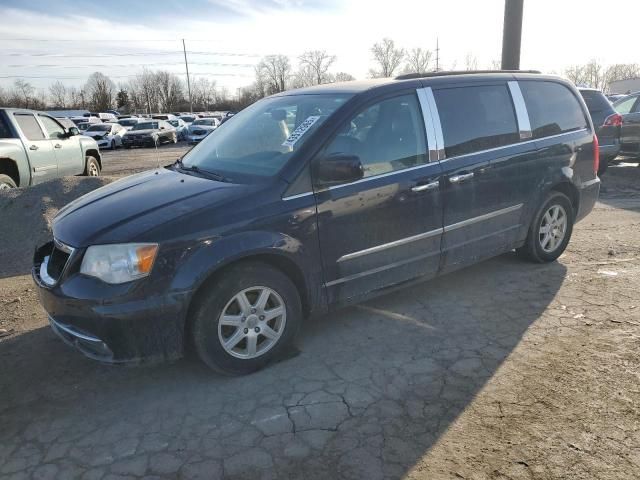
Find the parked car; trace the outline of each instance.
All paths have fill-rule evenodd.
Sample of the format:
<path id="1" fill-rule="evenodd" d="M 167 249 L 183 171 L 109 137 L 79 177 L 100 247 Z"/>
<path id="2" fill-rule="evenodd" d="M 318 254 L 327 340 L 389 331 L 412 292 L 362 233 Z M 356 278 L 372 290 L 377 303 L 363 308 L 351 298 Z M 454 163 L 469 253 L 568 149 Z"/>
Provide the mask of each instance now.
<path id="1" fill-rule="evenodd" d="M 92 116 L 86 117 L 83 116 L 79 117 L 71 117 L 70 119 L 77 125 L 84 123 L 93 124 L 98 123 L 102 123 L 102 122 L 98 117 Z"/>
<path id="2" fill-rule="evenodd" d="M 214 118 L 201 118 L 196 120 L 188 127 L 187 138 L 188 142 L 193 144 L 199 142 L 216 129 L 219 125 L 219 121 Z"/>
<path id="3" fill-rule="evenodd" d="M 268 97 L 239 112 L 234 120 L 200 143 L 172 166 L 131 176 L 85 195 L 62 210 L 53 221 L 53 239 L 35 252 L 33 275 L 54 332 L 91 358 L 117 363 L 182 356 L 185 346 L 192 344 L 202 360 L 216 370 L 236 374 L 252 372 L 284 352 L 304 319 L 422 280 L 446 273 L 514 249 L 522 256 L 536 262 L 554 262 L 567 247 L 574 224 L 591 211 L 599 193 L 597 137 L 584 102 L 574 86 L 558 77 L 522 73 L 438 74 L 317 86 Z M 285 123 L 290 111 L 296 112 L 292 124 Z"/>
<path id="4" fill-rule="evenodd" d="M 127 130 L 124 127 L 117 123 L 103 123 L 101 124 L 97 124 L 91 125 L 88 129 L 83 132 L 83 135 L 91 136 L 97 143 L 100 148 L 107 148 L 114 150 L 123 145 L 122 140 L 123 136 Z"/>
<path id="5" fill-rule="evenodd" d="M 65 128 L 58 120 L 42 112 L 20 109 L 1 108 L 0 113 L 0 189 L 30 186 L 55 178 L 68 175 L 99 175 L 101 168 L 101 159 L 98 146 L 93 139 L 79 135 L 76 127 Z"/>
<path id="6" fill-rule="evenodd" d="M 615 160 L 620 150 L 620 135 L 621 131 L 622 117 L 613 107 L 602 92 L 596 89 L 586 88 L 580 88 L 578 89 L 584 100 L 588 109 L 597 134 L 600 152 L 600 161 L 598 174 L 603 175 L 609 164 Z"/>
<path id="7" fill-rule="evenodd" d="M 108 112 L 101 112 L 97 113 L 93 112 L 89 114 L 85 114 L 85 117 L 95 117 L 99 119 L 100 121 L 105 122 L 117 122 L 117 116 L 112 113 Z"/>
<path id="8" fill-rule="evenodd" d="M 166 122 L 170 124 L 176 129 L 178 140 L 187 140 L 188 126 L 183 120 L 178 118 L 179 119 L 171 119 Z"/>
<path id="9" fill-rule="evenodd" d="M 607 94 L 606 96 L 608 100 L 612 103 L 616 102 L 616 101 L 621 99 L 627 96 L 626 94 L 620 94 L 614 93 L 612 94 Z"/>
<path id="10" fill-rule="evenodd" d="M 640 158 L 640 92 L 637 92 L 615 102 L 613 106 L 622 117 L 621 131 L 620 136 L 621 147 L 620 154 L 628 157 Z"/>
<path id="11" fill-rule="evenodd" d="M 95 125 L 87 122 L 81 122 L 76 125 L 80 133 L 82 133 L 88 129 L 91 125 Z"/>
<path id="12" fill-rule="evenodd" d="M 144 121 L 146 120 L 140 118 L 134 117 L 128 117 L 130 118 L 126 118 L 118 120 L 118 124 L 119 124 L 124 127 L 127 131 L 132 129 L 135 125 Z"/>
<path id="13" fill-rule="evenodd" d="M 197 114 L 185 114 L 178 117 L 182 120 L 189 126 L 197 119 L 200 118 Z"/>
<path id="14" fill-rule="evenodd" d="M 175 128 L 165 121 L 158 120 L 152 121 L 145 121 L 137 124 L 130 130 L 125 133 L 122 139 L 123 147 L 130 148 L 133 146 L 153 146 L 157 147 L 164 143 L 170 142 L 177 143 L 177 134 Z"/>
<path id="15" fill-rule="evenodd" d="M 152 114 L 151 117 L 152 119 L 159 120 L 164 120 L 164 121 L 176 119 L 177 118 L 175 115 L 171 114 Z"/>

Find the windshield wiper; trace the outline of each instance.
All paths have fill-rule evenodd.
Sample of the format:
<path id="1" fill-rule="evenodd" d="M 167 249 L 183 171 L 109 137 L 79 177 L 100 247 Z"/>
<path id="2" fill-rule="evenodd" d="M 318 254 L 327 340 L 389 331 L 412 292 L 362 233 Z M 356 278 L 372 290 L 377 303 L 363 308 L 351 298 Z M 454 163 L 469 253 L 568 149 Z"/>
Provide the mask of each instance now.
<path id="1" fill-rule="evenodd" d="M 193 172 L 212 179 L 223 182 L 229 182 L 230 180 L 222 175 L 218 173 L 202 169 L 195 165 L 189 165 L 191 166 L 184 165 L 183 161 L 179 157 L 175 164 L 180 169 L 184 171 Z"/>

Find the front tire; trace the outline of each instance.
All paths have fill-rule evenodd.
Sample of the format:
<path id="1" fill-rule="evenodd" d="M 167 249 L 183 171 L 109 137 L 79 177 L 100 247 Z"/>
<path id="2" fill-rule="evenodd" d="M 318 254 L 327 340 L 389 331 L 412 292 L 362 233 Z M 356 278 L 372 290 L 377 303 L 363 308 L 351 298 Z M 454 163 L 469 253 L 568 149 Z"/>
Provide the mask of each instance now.
<path id="1" fill-rule="evenodd" d="M 211 368 L 220 373 L 231 375 L 247 374 L 258 370 L 277 357 L 291 344 L 299 328 L 302 316 L 301 301 L 296 287 L 284 273 L 260 261 L 236 265 L 208 283 L 196 298 L 191 319 L 191 331 L 193 343 L 200 359 Z"/>
<path id="2" fill-rule="evenodd" d="M 524 245 L 516 250 L 519 256 L 537 263 L 545 263 L 555 261 L 564 251 L 571 237 L 575 215 L 572 203 L 567 196 L 560 192 L 553 191 L 548 193 L 535 215 L 532 222 Z"/>
<path id="3" fill-rule="evenodd" d="M 96 176 L 96 177 L 100 175 L 100 166 L 97 160 L 92 156 L 87 156 L 86 159 L 85 170 L 84 175 L 87 176 Z"/>
<path id="4" fill-rule="evenodd" d="M 18 188 L 14 180 L 9 176 L 4 174 L 0 174 L 0 190 L 10 189 L 14 188 Z"/>
<path id="5" fill-rule="evenodd" d="M 610 161 L 609 159 L 601 159 L 599 164 L 598 171 L 598 176 L 601 177 L 606 171 L 609 165 Z"/>

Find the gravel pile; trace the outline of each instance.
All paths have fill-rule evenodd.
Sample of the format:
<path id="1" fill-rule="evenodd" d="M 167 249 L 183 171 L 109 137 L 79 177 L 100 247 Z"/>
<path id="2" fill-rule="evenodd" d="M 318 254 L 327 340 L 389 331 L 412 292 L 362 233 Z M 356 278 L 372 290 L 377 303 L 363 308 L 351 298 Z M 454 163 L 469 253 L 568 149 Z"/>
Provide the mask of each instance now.
<path id="1" fill-rule="evenodd" d="M 33 187 L 0 191 L 0 279 L 30 273 L 33 252 L 35 247 L 51 239 L 50 222 L 59 209 L 76 198 L 115 180 L 111 177 L 63 177 Z"/>

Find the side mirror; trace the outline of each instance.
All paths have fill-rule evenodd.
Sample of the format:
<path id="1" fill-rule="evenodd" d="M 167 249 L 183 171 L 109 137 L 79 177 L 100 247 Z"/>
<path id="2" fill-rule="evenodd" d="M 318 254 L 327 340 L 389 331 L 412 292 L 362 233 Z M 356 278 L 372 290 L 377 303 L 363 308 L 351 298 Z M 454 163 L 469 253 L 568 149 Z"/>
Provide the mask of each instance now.
<path id="1" fill-rule="evenodd" d="M 76 127 L 70 127 L 68 130 L 68 135 L 71 136 L 76 136 L 80 134 L 79 129 Z"/>
<path id="2" fill-rule="evenodd" d="M 339 184 L 352 182 L 363 178 L 364 174 L 363 166 L 358 156 L 342 153 L 336 153 L 322 158 L 315 162 L 313 172 L 316 183 L 323 185 Z"/>

